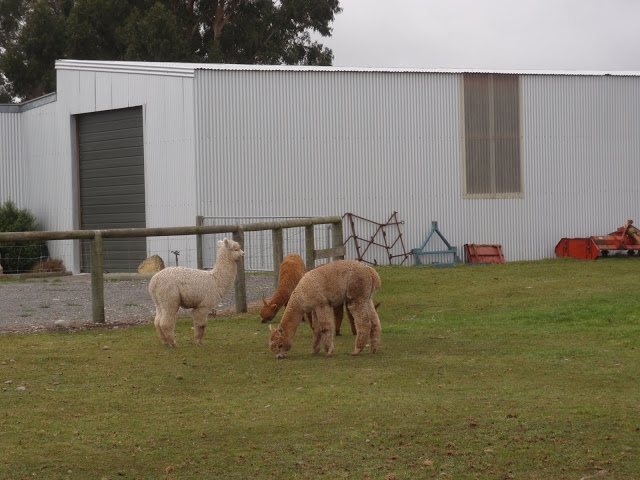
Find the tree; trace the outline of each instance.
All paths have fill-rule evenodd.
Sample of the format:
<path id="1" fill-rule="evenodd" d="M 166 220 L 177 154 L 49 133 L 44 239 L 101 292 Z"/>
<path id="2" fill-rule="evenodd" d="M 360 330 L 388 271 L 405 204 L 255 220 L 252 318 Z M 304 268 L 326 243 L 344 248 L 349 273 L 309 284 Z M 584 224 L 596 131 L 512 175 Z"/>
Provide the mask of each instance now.
<path id="1" fill-rule="evenodd" d="M 18 96 L 28 99 L 36 97 L 55 90 L 55 75 L 54 64 L 56 59 L 62 57 L 64 53 L 65 36 L 64 23 L 64 11 L 60 9 L 65 2 L 38 0 L 27 10 L 24 19 L 24 25 L 7 36 L 6 44 L 2 46 L 5 50 L 0 55 L 0 68 L 6 80 L 4 86 L 9 96 Z"/>
<path id="2" fill-rule="evenodd" d="M 134 60 L 259 64 L 332 65 L 333 52 L 310 37 L 313 31 L 325 37 L 332 35 L 331 24 L 341 9 L 338 0 L 39 0 L 1 0 L 0 9 L 0 99 L 16 97 L 26 100 L 55 90 L 55 60 L 62 58 L 105 60 Z"/>
<path id="3" fill-rule="evenodd" d="M 167 61 L 197 61 L 197 57 L 190 52 L 188 43 L 185 39 L 183 31 L 172 12 L 164 4 L 156 3 L 146 12 L 135 8 L 128 18 L 122 33 L 122 37 L 126 46 L 124 56 L 126 60 Z"/>

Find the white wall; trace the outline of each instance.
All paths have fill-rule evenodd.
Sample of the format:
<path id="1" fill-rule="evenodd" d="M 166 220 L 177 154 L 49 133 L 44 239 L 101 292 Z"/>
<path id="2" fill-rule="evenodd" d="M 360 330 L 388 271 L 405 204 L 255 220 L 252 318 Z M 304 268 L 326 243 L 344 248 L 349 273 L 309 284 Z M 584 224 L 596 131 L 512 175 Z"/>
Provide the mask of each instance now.
<path id="1" fill-rule="evenodd" d="M 196 71 L 196 101 L 207 106 L 196 111 L 199 208 L 204 216 L 289 216 L 340 215 L 350 212 L 383 224 L 395 210 L 402 221 L 406 250 L 421 246 L 435 220 L 448 241 L 462 252 L 464 243 L 502 244 L 507 261 L 553 257 L 555 244 L 564 236 L 607 234 L 631 218 L 640 223 L 639 184 L 640 77 L 544 75 L 521 76 L 524 183 L 524 197 L 507 199 L 463 199 L 461 191 L 461 75 L 456 73 L 242 70 L 216 69 Z M 352 233 L 345 224 L 345 237 Z"/>

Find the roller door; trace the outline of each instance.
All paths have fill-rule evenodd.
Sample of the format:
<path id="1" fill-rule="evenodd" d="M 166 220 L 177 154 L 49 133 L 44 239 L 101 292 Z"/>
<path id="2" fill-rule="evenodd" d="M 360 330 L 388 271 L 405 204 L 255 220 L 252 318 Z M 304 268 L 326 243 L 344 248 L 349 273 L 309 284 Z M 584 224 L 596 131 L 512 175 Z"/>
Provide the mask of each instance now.
<path id="1" fill-rule="evenodd" d="M 146 228 L 145 206 L 144 161 L 142 107 L 136 107 L 79 115 L 77 119 L 79 160 L 80 223 L 82 229 Z M 104 268 L 106 272 L 136 272 L 138 266 L 146 257 L 146 238 L 104 239 Z M 81 270 L 86 273 L 91 271 L 90 252 L 90 241 L 83 241 Z"/>

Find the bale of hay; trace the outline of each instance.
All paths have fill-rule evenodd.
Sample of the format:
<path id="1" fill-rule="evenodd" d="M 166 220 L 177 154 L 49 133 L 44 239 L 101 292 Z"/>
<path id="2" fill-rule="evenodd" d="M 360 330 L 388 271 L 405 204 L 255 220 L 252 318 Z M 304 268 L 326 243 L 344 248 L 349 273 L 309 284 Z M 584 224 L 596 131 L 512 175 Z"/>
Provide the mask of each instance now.
<path id="1" fill-rule="evenodd" d="M 54 272 L 58 272 L 65 273 L 65 267 L 63 261 L 59 259 L 55 259 L 47 258 L 49 259 L 39 261 L 32 267 L 31 272 L 33 273 Z"/>
<path id="2" fill-rule="evenodd" d="M 139 265 L 138 269 L 138 273 L 155 273 L 160 271 L 164 269 L 165 265 L 163 259 L 159 255 L 155 254 L 156 255 L 151 256 L 146 259 Z"/>

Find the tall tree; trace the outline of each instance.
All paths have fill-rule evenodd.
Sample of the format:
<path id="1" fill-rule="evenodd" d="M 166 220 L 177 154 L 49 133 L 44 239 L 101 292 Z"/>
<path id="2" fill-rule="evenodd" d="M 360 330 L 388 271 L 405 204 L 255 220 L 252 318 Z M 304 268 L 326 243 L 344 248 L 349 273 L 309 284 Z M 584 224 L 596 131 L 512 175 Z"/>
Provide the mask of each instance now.
<path id="1" fill-rule="evenodd" d="M 55 72 L 53 68 L 55 60 L 64 55 L 65 35 L 65 8 L 69 2 L 50 0 L 38 0 L 25 9 L 25 14 L 14 31 L 7 36 L 6 44 L 1 47 L 5 49 L 0 55 L 0 70 L 5 78 L 5 88 L 10 95 L 30 99 L 51 92 L 55 89 Z"/>
<path id="2" fill-rule="evenodd" d="M 55 90 L 55 60 L 61 58 L 108 60 L 174 61 L 253 64 L 332 65 L 333 52 L 310 37 L 313 32 L 325 37 L 332 35 L 331 24 L 341 10 L 338 0 L 37 0 L 1 0 L 0 5 L 0 101 L 9 97 L 17 97 L 25 100 Z"/>

